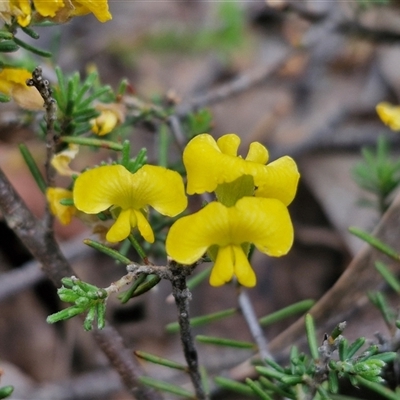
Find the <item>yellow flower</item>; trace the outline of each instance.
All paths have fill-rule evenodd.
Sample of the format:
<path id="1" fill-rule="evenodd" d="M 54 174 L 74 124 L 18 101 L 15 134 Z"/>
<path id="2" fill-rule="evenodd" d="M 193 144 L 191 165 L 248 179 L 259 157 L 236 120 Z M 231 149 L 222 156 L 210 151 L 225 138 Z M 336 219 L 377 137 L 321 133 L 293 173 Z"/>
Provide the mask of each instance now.
<path id="1" fill-rule="evenodd" d="M 187 173 L 187 190 L 188 194 L 211 192 L 216 190 L 219 185 L 232 182 L 244 175 L 252 176 L 254 181 L 255 196 L 280 199 L 285 205 L 290 204 L 296 193 L 299 176 L 296 164 L 293 159 L 287 156 L 282 157 L 267 165 L 269 155 L 267 149 L 261 144 L 257 142 L 252 142 L 245 160 L 237 154 L 241 138 L 234 134 L 226 134 L 216 141 L 210 134 L 201 134 L 192 139 L 185 148 L 183 158 Z"/>
<path id="2" fill-rule="evenodd" d="M 2 0 L 0 3 L 0 16 L 8 23 L 12 23 L 12 17 L 16 17 L 19 25 L 25 27 L 31 24 L 33 8 L 37 16 L 46 18 L 61 23 L 68 21 L 71 17 L 85 15 L 91 13 L 101 22 L 105 22 L 113 18 L 109 11 L 107 0 L 19 0 Z"/>
<path id="3" fill-rule="evenodd" d="M 385 125 L 389 126 L 390 129 L 394 131 L 400 131 L 400 106 L 395 106 L 387 102 L 381 102 L 376 106 L 376 110 L 380 118 Z"/>
<path id="4" fill-rule="evenodd" d="M 250 243 L 254 243 L 257 249 L 266 254 L 277 257 L 286 254 L 292 246 L 293 240 L 293 228 L 287 208 L 281 201 L 274 199 L 243 197 L 232 207 L 227 207 L 218 202 L 212 202 L 196 213 L 179 219 L 171 227 L 166 240 L 166 248 L 168 255 L 179 263 L 188 265 L 197 261 L 206 251 L 215 256 L 215 262 L 210 279 L 210 285 L 219 286 L 231 280 L 234 275 L 243 286 L 252 287 L 256 284 L 256 278 L 247 258 L 246 250 Z"/>
<path id="5" fill-rule="evenodd" d="M 102 113 L 96 118 L 91 120 L 92 130 L 97 135 L 101 136 L 105 135 L 109 133 L 118 125 L 124 121 L 125 117 L 124 109 L 122 104 L 112 103 L 108 104 L 98 104 L 94 107 Z"/>
<path id="6" fill-rule="evenodd" d="M 51 212 L 59 219 L 62 224 L 66 225 L 70 223 L 73 216 L 76 210 L 74 206 L 67 206 L 60 204 L 60 201 L 64 199 L 72 199 L 72 191 L 60 188 L 48 188 L 46 194 L 47 199 L 49 203 Z"/>
<path id="7" fill-rule="evenodd" d="M 51 164 L 56 170 L 60 175 L 66 176 L 79 175 L 79 173 L 71 169 L 69 165 L 71 161 L 75 158 L 79 150 L 79 146 L 75 144 L 69 144 L 68 148 L 54 155 L 51 160 Z"/>
<path id="8" fill-rule="evenodd" d="M 39 110 L 43 109 L 43 100 L 36 88 L 27 86 L 25 81 L 32 78 L 32 73 L 25 69 L 11 68 L 3 68 L 0 72 L 0 92 L 8 96 L 10 96 L 23 108 L 31 110 Z"/>
<path id="9" fill-rule="evenodd" d="M 106 238 L 109 242 L 116 242 L 124 240 L 131 233 L 131 229 L 137 226 L 140 233 L 147 242 L 154 243 L 154 233 L 145 216 L 148 204 L 161 214 L 169 216 L 176 216 L 186 208 L 187 204 L 182 178 L 178 173 L 159 166 L 145 165 L 133 174 L 121 165 L 109 165 L 100 167 L 84 172 L 76 179 L 73 192 L 75 206 L 79 210 L 89 214 L 96 214 L 111 207 L 116 218 L 115 222 L 107 233 Z"/>

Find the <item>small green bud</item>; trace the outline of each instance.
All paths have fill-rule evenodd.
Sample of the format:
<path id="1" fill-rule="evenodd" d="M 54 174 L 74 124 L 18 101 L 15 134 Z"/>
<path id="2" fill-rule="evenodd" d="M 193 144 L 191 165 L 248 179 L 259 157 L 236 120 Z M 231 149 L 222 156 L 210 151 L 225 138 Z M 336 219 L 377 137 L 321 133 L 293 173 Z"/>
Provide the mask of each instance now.
<path id="1" fill-rule="evenodd" d="M 84 322 L 83 326 L 86 331 L 90 331 L 92 328 L 93 323 L 96 316 L 96 307 L 94 306 L 90 308 Z"/>

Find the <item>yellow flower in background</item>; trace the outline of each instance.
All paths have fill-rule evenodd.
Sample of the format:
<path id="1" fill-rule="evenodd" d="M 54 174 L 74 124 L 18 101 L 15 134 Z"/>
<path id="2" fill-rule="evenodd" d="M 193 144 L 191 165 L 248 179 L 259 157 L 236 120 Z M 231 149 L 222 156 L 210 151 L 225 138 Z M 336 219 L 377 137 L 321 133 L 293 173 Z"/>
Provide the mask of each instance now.
<path id="1" fill-rule="evenodd" d="M 254 243 L 257 249 L 263 253 L 277 257 L 284 255 L 290 250 L 293 242 L 293 228 L 287 208 L 281 201 L 274 199 L 243 197 L 232 207 L 227 207 L 218 202 L 212 202 L 196 213 L 179 219 L 171 227 L 166 240 L 166 250 L 168 255 L 179 263 L 188 265 L 194 263 L 208 251 L 215 261 L 210 278 L 210 285 L 219 286 L 230 281 L 235 275 L 242 286 L 253 287 L 256 283 L 256 278 L 253 270 L 247 258 L 247 250 L 250 243 Z"/>
<path id="2" fill-rule="evenodd" d="M 395 106 L 387 102 L 381 102 L 376 106 L 376 110 L 380 118 L 385 125 L 389 126 L 390 129 L 394 131 L 400 131 L 400 106 Z"/>
<path id="3" fill-rule="evenodd" d="M 2 0 L 0 3 L 0 15 L 6 23 L 12 23 L 12 17 L 16 18 L 19 25 L 25 27 L 31 23 L 33 11 L 36 13 L 35 17 L 41 17 L 61 23 L 68 21 L 72 17 L 85 15 L 91 13 L 101 22 L 105 22 L 113 18 L 109 11 L 107 0 L 19 0 Z"/>
<path id="4" fill-rule="evenodd" d="M 44 102 L 37 89 L 26 85 L 26 81 L 32 78 L 32 73 L 25 69 L 13 68 L 3 68 L 0 72 L 0 92 L 11 97 L 23 108 L 30 110 L 42 110 Z"/>
<path id="5" fill-rule="evenodd" d="M 125 110 L 123 104 L 113 103 L 108 104 L 98 104 L 94 107 L 102 113 L 95 118 L 90 121 L 92 127 L 92 131 L 96 134 L 100 136 L 106 135 L 112 131 L 115 127 L 124 122 L 125 118 Z"/>
<path id="6" fill-rule="evenodd" d="M 148 205 L 161 214 L 173 217 L 182 212 L 187 207 L 187 199 L 185 195 L 183 182 L 181 177 L 178 173 L 159 166 L 145 165 L 133 174 L 121 165 L 109 165 L 95 168 L 84 172 L 76 179 L 73 192 L 74 203 L 77 209 L 88 214 L 96 214 L 112 207 L 111 211 L 117 219 L 106 235 L 106 239 L 110 242 L 116 242 L 121 241 L 128 237 L 132 229 L 137 227 L 144 239 L 150 243 L 154 243 L 154 234 L 151 227 L 146 218 Z"/>
<path id="7" fill-rule="evenodd" d="M 56 170 L 60 175 L 67 176 L 78 175 L 81 173 L 71 169 L 69 165 L 71 161 L 75 158 L 79 150 L 79 146 L 75 144 L 69 144 L 67 148 L 59 153 L 55 154 L 51 160 L 51 164 Z"/>
<path id="8" fill-rule="evenodd" d="M 216 141 L 210 134 L 202 134 L 193 138 L 186 147 L 183 154 L 183 160 L 187 173 L 187 190 L 188 194 L 211 192 L 215 191 L 219 185 L 233 182 L 245 174 L 254 178 L 255 196 L 274 198 L 278 199 L 286 205 L 290 204 L 295 195 L 299 178 L 299 174 L 296 164 L 292 158 L 287 156 L 282 157 L 266 165 L 269 157 L 267 149 L 261 144 L 257 142 L 252 142 L 245 160 L 237 154 L 240 143 L 239 135 L 231 134 L 224 135 Z"/>
<path id="9" fill-rule="evenodd" d="M 76 211 L 75 206 L 67 206 L 60 204 L 60 201 L 64 199 L 72 199 L 73 195 L 72 196 L 72 191 L 66 189 L 58 188 L 48 188 L 46 192 L 46 196 L 49 203 L 52 214 L 56 216 L 64 226 L 65 225 L 69 224 Z"/>

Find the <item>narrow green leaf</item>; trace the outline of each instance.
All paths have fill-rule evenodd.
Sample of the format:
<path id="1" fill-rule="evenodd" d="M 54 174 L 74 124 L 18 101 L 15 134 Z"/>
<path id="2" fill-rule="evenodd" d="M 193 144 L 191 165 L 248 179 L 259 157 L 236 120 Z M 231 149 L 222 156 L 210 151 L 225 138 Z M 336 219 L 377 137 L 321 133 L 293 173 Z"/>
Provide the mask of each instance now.
<path id="1" fill-rule="evenodd" d="M 36 40 L 40 38 L 40 35 L 32 29 L 28 27 L 20 27 L 24 33 L 31 37 L 32 38 Z"/>
<path id="2" fill-rule="evenodd" d="M 314 360 L 318 360 L 319 359 L 319 355 L 317 341 L 314 323 L 313 317 L 309 314 L 307 314 L 305 318 L 306 333 L 311 355 Z"/>
<path id="3" fill-rule="evenodd" d="M 84 321 L 83 326 L 85 331 L 91 331 L 92 329 L 94 320 L 96 316 L 96 308 L 97 307 L 93 306 L 91 307 L 90 307 Z"/>
<path id="4" fill-rule="evenodd" d="M 11 39 L 15 36 L 11 33 L 12 32 L 2 30 L 0 30 L 0 40 Z"/>
<path id="5" fill-rule="evenodd" d="M 344 338 L 341 339 L 339 343 L 339 350 L 338 348 L 339 354 L 339 359 L 342 361 L 344 361 L 348 359 L 348 340 Z"/>
<path id="6" fill-rule="evenodd" d="M 47 317 L 46 322 L 50 324 L 52 324 L 62 320 L 66 320 L 71 318 L 84 312 L 85 308 L 80 307 L 76 306 L 73 306 L 66 309 L 62 310 Z"/>
<path id="7" fill-rule="evenodd" d="M 339 387 L 339 382 L 337 372 L 335 371 L 330 370 L 328 374 L 328 383 L 329 391 L 332 393 L 338 393 Z"/>
<path id="8" fill-rule="evenodd" d="M 200 326 L 205 325 L 210 323 L 233 315 L 237 313 L 237 308 L 233 308 L 202 316 L 195 317 L 189 320 L 192 327 Z M 179 331 L 179 324 L 176 322 L 167 325 L 165 330 L 169 333 L 175 333 Z"/>
<path id="9" fill-rule="evenodd" d="M 120 143 L 113 142 L 111 141 L 92 138 L 77 137 L 71 136 L 64 136 L 60 138 L 61 141 L 67 143 L 74 143 L 74 144 L 90 146 L 108 149 L 116 151 L 122 151 L 123 147 Z"/>
<path id="10" fill-rule="evenodd" d="M 254 349 L 257 347 L 254 343 L 229 339 L 223 338 L 213 337 L 201 335 L 197 335 L 196 338 L 199 342 L 209 344 L 213 344 L 218 346 L 222 346 L 238 348 L 245 349 Z"/>
<path id="11" fill-rule="evenodd" d="M 184 371 L 187 371 L 188 367 L 180 363 L 153 355 L 149 353 L 141 351 L 134 351 L 134 353 L 137 357 L 156 364 L 162 365 L 167 367 Z"/>
<path id="12" fill-rule="evenodd" d="M 1 387 L 0 390 L 0 399 L 4 399 L 8 397 L 13 393 L 14 389 L 14 387 L 10 385 L 6 385 L 8 386 Z"/>
<path id="13" fill-rule="evenodd" d="M 40 49 L 36 47 L 26 43 L 16 37 L 13 38 L 13 39 L 16 44 L 21 47 L 39 56 L 48 58 L 52 57 L 52 53 L 48 51 Z"/>
<path id="14" fill-rule="evenodd" d="M 179 386 L 152 378 L 150 377 L 142 376 L 137 379 L 141 382 L 141 383 L 145 385 L 159 390 L 165 392 L 170 393 L 187 398 L 191 399 L 195 399 L 195 396 L 190 392 L 183 388 Z"/>
<path id="15" fill-rule="evenodd" d="M 221 377 L 220 378 L 219 376 L 214 378 L 215 383 L 219 386 L 222 387 L 227 390 L 249 396 L 253 396 L 254 395 L 254 391 L 247 385 L 227 378 Z"/>
<path id="16" fill-rule="evenodd" d="M 23 158 L 29 169 L 35 181 L 42 193 L 46 193 L 47 187 L 46 183 L 33 157 L 27 146 L 22 143 L 19 145 L 19 149 Z"/>
<path id="17" fill-rule="evenodd" d="M 258 373 L 262 375 L 269 377 L 267 378 L 272 378 L 280 380 L 282 377 L 287 376 L 286 374 L 273 369 L 262 366 L 256 366 L 255 368 Z"/>
<path id="18" fill-rule="evenodd" d="M 291 390 L 291 387 L 286 390 L 276 384 L 275 384 L 263 376 L 259 376 L 259 382 L 267 389 L 283 397 L 283 398 L 296 399 L 296 395 L 292 392 L 289 392 L 289 389 Z"/>
<path id="19" fill-rule="evenodd" d="M 129 164 L 130 160 L 130 144 L 129 140 L 125 140 L 122 145 L 122 154 L 121 165 L 128 169 Z"/>
<path id="20" fill-rule="evenodd" d="M 359 376 L 358 376 L 354 379 L 356 379 L 357 383 L 363 386 L 387 399 L 392 400 L 399 400 L 399 399 L 398 395 L 381 384 L 374 382 L 372 382 L 366 379 Z"/>
<path id="21" fill-rule="evenodd" d="M 169 130 L 167 124 L 161 124 L 159 128 L 158 136 L 159 140 L 158 147 L 159 151 L 158 155 L 158 159 L 159 165 L 166 168 L 168 164 L 169 144 L 170 140 Z"/>
<path id="22" fill-rule="evenodd" d="M 83 242 L 85 244 L 105 254 L 126 265 L 128 265 L 132 263 L 133 262 L 126 257 L 121 254 L 117 251 L 106 246 L 101 243 L 94 241 L 90 239 L 84 239 Z"/>
<path id="23" fill-rule="evenodd" d="M 315 300 L 307 299 L 309 300 L 304 300 L 291 305 L 287 307 L 281 309 L 266 316 L 259 319 L 260 326 L 267 326 L 286 318 L 290 317 L 296 314 L 303 313 L 307 311 L 315 304 Z"/>
<path id="24" fill-rule="evenodd" d="M 100 330 L 104 328 L 105 326 L 105 321 L 106 307 L 106 303 L 105 301 L 102 301 L 98 302 L 96 306 L 97 306 L 96 312 L 97 314 L 97 326 Z"/>
<path id="25" fill-rule="evenodd" d="M 265 361 L 266 363 L 277 371 L 283 373 L 285 372 L 285 369 L 279 364 L 273 360 L 269 358 L 266 358 Z"/>
<path id="26" fill-rule="evenodd" d="M 375 267 L 389 285 L 395 292 L 400 293 L 400 283 L 393 273 L 391 272 L 385 264 L 379 261 L 375 261 Z"/>
<path id="27" fill-rule="evenodd" d="M 151 289 L 158 284 L 161 280 L 161 278 L 155 275 L 149 275 L 146 281 L 138 286 L 136 290 L 133 293 L 131 297 L 136 297 L 145 293 Z"/>
<path id="28" fill-rule="evenodd" d="M 4 53 L 15 52 L 19 49 L 19 47 L 15 42 L 15 38 L 12 39 L 14 40 L 6 40 L 0 41 L 0 53 Z"/>
<path id="29" fill-rule="evenodd" d="M 124 291 L 117 296 L 123 305 L 124 304 L 129 301 L 129 299 L 133 297 L 134 293 L 138 288 L 146 279 L 147 275 L 142 273 L 137 278 L 133 283 L 128 290 Z"/>
<path id="30" fill-rule="evenodd" d="M 66 199 L 62 199 L 58 202 L 62 205 L 67 206 L 74 206 L 74 202 L 72 198 L 64 198 Z"/>
<path id="31" fill-rule="evenodd" d="M 363 240 L 375 248 L 379 250 L 388 256 L 397 261 L 399 261 L 400 257 L 398 253 L 395 250 L 378 239 L 372 236 L 366 232 L 354 227 L 350 227 L 349 229 L 350 233 L 351 233 Z"/>
<path id="32" fill-rule="evenodd" d="M 272 400 L 272 397 L 269 396 L 256 382 L 249 378 L 245 378 L 247 379 L 245 380 L 247 384 L 253 391 L 258 397 L 264 400 Z"/>
<path id="33" fill-rule="evenodd" d="M 351 359 L 361 347 L 365 344 L 366 340 L 364 337 L 361 337 L 357 339 L 349 346 L 347 353 L 348 360 L 349 359 Z"/>

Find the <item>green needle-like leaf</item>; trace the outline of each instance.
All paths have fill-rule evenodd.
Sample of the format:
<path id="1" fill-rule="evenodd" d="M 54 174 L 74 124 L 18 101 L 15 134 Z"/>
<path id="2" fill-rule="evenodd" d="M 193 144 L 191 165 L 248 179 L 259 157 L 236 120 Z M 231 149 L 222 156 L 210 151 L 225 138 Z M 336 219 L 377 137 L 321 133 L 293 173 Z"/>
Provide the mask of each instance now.
<path id="1" fill-rule="evenodd" d="M 205 325 L 218 320 L 231 316 L 237 313 L 237 308 L 232 308 L 226 310 L 194 318 L 190 319 L 190 323 L 192 327 L 198 326 Z M 179 331 L 179 324 L 176 322 L 167 325 L 165 330 L 169 333 L 175 333 Z"/>
<path id="2" fill-rule="evenodd" d="M 245 349 L 254 349 L 257 347 L 254 343 L 234 340 L 230 339 L 214 337 L 207 336 L 201 335 L 196 335 L 196 340 L 202 343 L 209 344 L 214 344 L 212 345 L 231 347 Z"/>
<path id="3" fill-rule="evenodd" d="M 157 364 L 162 365 L 167 367 L 184 371 L 187 371 L 187 366 L 176 362 L 174 361 L 159 357 L 146 352 L 140 351 L 135 351 L 134 354 L 138 357 L 147 361 Z"/>
<path id="4" fill-rule="evenodd" d="M 241 394 L 245 395 L 250 396 L 254 395 L 254 392 L 249 386 L 244 384 L 227 378 L 221 377 L 220 378 L 219 376 L 214 378 L 215 383 L 219 386 L 222 387 L 227 390 Z"/>
<path id="5" fill-rule="evenodd" d="M 195 399 L 195 395 L 179 386 L 175 385 L 149 377 L 142 376 L 137 379 L 141 382 L 141 383 L 145 385 L 159 390 L 165 392 L 170 393 L 187 398 L 191 399 Z"/>

